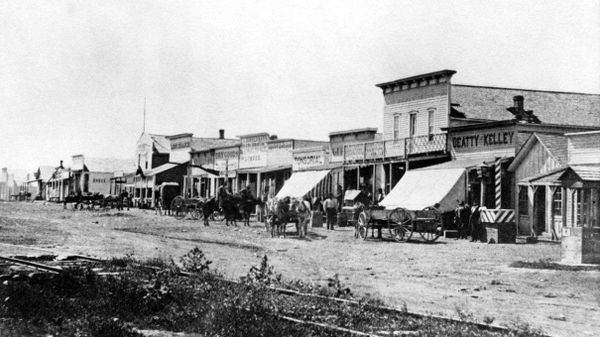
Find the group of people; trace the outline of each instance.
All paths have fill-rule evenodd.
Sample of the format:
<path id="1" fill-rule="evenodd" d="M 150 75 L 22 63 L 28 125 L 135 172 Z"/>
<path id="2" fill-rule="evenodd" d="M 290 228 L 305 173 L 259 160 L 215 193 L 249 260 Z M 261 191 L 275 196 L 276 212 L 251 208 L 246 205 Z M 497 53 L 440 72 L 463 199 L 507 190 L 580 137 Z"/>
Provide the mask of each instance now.
<path id="1" fill-rule="evenodd" d="M 481 210 L 479 205 L 475 202 L 471 207 L 463 201 L 460 201 L 454 212 L 454 222 L 458 229 L 458 239 L 466 239 L 471 238 L 471 242 L 482 241 L 483 229 L 480 220 L 480 214 Z"/>

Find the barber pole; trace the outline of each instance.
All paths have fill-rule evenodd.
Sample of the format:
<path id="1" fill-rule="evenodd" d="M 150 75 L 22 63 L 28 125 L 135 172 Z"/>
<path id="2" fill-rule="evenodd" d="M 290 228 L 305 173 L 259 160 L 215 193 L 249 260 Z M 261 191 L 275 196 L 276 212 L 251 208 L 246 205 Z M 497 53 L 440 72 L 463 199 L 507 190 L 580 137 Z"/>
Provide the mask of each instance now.
<path id="1" fill-rule="evenodd" d="M 502 208 L 502 184 L 501 180 L 502 178 L 501 159 L 503 158 L 497 158 L 495 162 L 495 207 L 498 209 Z"/>

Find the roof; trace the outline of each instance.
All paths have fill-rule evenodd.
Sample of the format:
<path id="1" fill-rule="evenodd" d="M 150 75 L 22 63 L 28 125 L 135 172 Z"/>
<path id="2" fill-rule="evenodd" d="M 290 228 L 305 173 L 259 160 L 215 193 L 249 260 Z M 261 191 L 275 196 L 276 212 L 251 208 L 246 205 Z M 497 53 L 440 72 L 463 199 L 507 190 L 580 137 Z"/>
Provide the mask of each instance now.
<path id="1" fill-rule="evenodd" d="M 540 143 L 545 148 L 549 155 L 557 161 L 559 165 L 566 165 L 568 161 L 567 140 L 565 136 L 557 134 L 544 134 L 533 132 L 521 147 L 514 160 L 508 168 L 509 171 L 514 171 L 527 156 L 535 144 Z"/>
<path id="2" fill-rule="evenodd" d="M 428 73 L 404 78 L 384 83 L 376 84 L 377 87 L 382 88 L 392 85 L 401 84 L 416 81 L 423 79 L 433 78 L 437 77 L 452 76 L 457 72 L 454 70 L 450 70 L 446 69 L 446 70 L 437 71 Z"/>
<path id="3" fill-rule="evenodd" d="M 568 144 L 567 137 L 559 135 L 541 134 L 535 133 L 537 137 L 548 150 L 553 157 L 558 160 L 560 164 L 567 164 L 568 160 L 568 152 L 567 148 Z"/>
<path id="4" fill-rule="evenodd" d="M 93 172 L 109 172 L 113 173 L 117 171 L 131 171 L 136 169 L 136 166 L 133 160 L 124 159 L 108 158 L 104 158 L 84 157 L 84 164 L 88 171 Z M 77 166 L 73 166 L 72 169 L 74 171 L 83 170 L 83 167 Z"/>
<path id="5" fill-rule="evenodd" d="M 566 133 L 565 136 L 581 136 L 593 134 L 600 134 L 600 130 L 595 130 L 593 131 L 586 131 L 580 132 Z"/>
<path id="6" fill-rule="evenodd" d="M 173 163 L 166 163 L 164 164 L 159 166 L 152 169 L 152 170 L 145 172 L 144 172 L 146 176 L 151 176 L 156 175 L 163 172 L 167 171 L 176 167 L 183 164 Z"/>
<path id="7" fill-rule="evenodd" d="M 559 179 L 562 175 L 567 169 L 567 167 L 562 167 L 546 172 L 535 175 L 524 179 L 517 183 L 527 182 L 533 184 L 540 183 L 558 183 Z"/>
<path id="8" fill-rule="evenodd" d="M 220 147 L 232 146 L 240 144 L 240 140 L 236 139 L 207 138 L 193 137 L 190 146 L 192 151 L 204 151 Z"/>
<path id="9" fill-rule="evenodd" d="M 258 132 L 260 133 L 255 133 L 239 135 L 236 137 L 241 138 L 245 138 L 257 136 L 269 136 L 269 133 L 265 132 Z"/>
<path id="10" fill-rule="evenodd" d="M 55 167 L 51 166 L 41 166 L 38 168 L 39 174 L 39 175 L 37 178 L 43 181 L 48 181 L 52 176 L 56 169 Z"/>
<path id="11" fill-rule="evenodd" d="M 573 166 L 568 167 L 577 174 L 581 179 L 581 180 L 588 181 L 600 181 L 600 166 L 577 165 L 573 165 Z"/>
<path id="12" fill-rule="evenodd" d="M 170 142 L 166 135 L 149 134 L 149 135 L 153 141 L 154 146 L 159 153 L 167 153 L 167 155 L 170 151 Z"/>
<path id="13" fill-rule="evenodd" d="M 513 119 L 514 115 L 506 109 L 513 106 L 513 97 L 519 95 L 524 96 L 524 110 L 532 110 L 542 123 L 576 125 L 600 126 L 600 94 L 593 94 L 549 91 L 492 87 L 452 84 L 451 101 L 455 110 L 464 114 L 466 118 L 473 118 L 495 120 L 502 120 Z"/>
<path id="14" fill-rule="evenodd" d="M 366 127 L 368 128 L 361 128 L 346 130 L 330 132 L 329 135 L 329 136 L 333 136 L 338 135 L 355 133 L 366 132 L 371 132 L 376 133 L 378 129 L 376 128 L 370 127 Z"/>

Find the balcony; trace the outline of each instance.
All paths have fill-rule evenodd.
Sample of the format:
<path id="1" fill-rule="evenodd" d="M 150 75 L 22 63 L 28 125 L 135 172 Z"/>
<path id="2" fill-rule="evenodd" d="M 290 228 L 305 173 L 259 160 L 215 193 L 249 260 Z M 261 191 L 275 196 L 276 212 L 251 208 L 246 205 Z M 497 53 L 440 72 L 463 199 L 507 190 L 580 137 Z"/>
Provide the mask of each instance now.
<path id="1" fill-rule="evenodd" d="M 436 153 L 446 153 L 446 141 L 447 135 L 445 134 L 436 134 L 393 140 L 385 140 L 359 143 L 345 144 L 342 155 L 333 156 L 330 158 L 331 162 L 338 162 L 351 163 L 396 158 L 401 159 L 410 156 L 424 155 Z"/>

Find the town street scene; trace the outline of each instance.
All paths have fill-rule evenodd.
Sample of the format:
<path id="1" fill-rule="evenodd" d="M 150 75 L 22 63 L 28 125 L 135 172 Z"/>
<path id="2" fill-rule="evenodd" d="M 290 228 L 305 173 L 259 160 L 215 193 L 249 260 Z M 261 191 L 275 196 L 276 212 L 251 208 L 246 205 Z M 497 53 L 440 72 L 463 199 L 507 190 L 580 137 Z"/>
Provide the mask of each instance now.
<path id="1" fill-rule="evenodd" d="M 0 336 L 180 337 L 222 336 L 600 336 L 600 17 L 600 1 L 458 1 L 449 3 L 438 1 L 64 1 L 6 1 L 0 4 L 0 120 Z"/>

